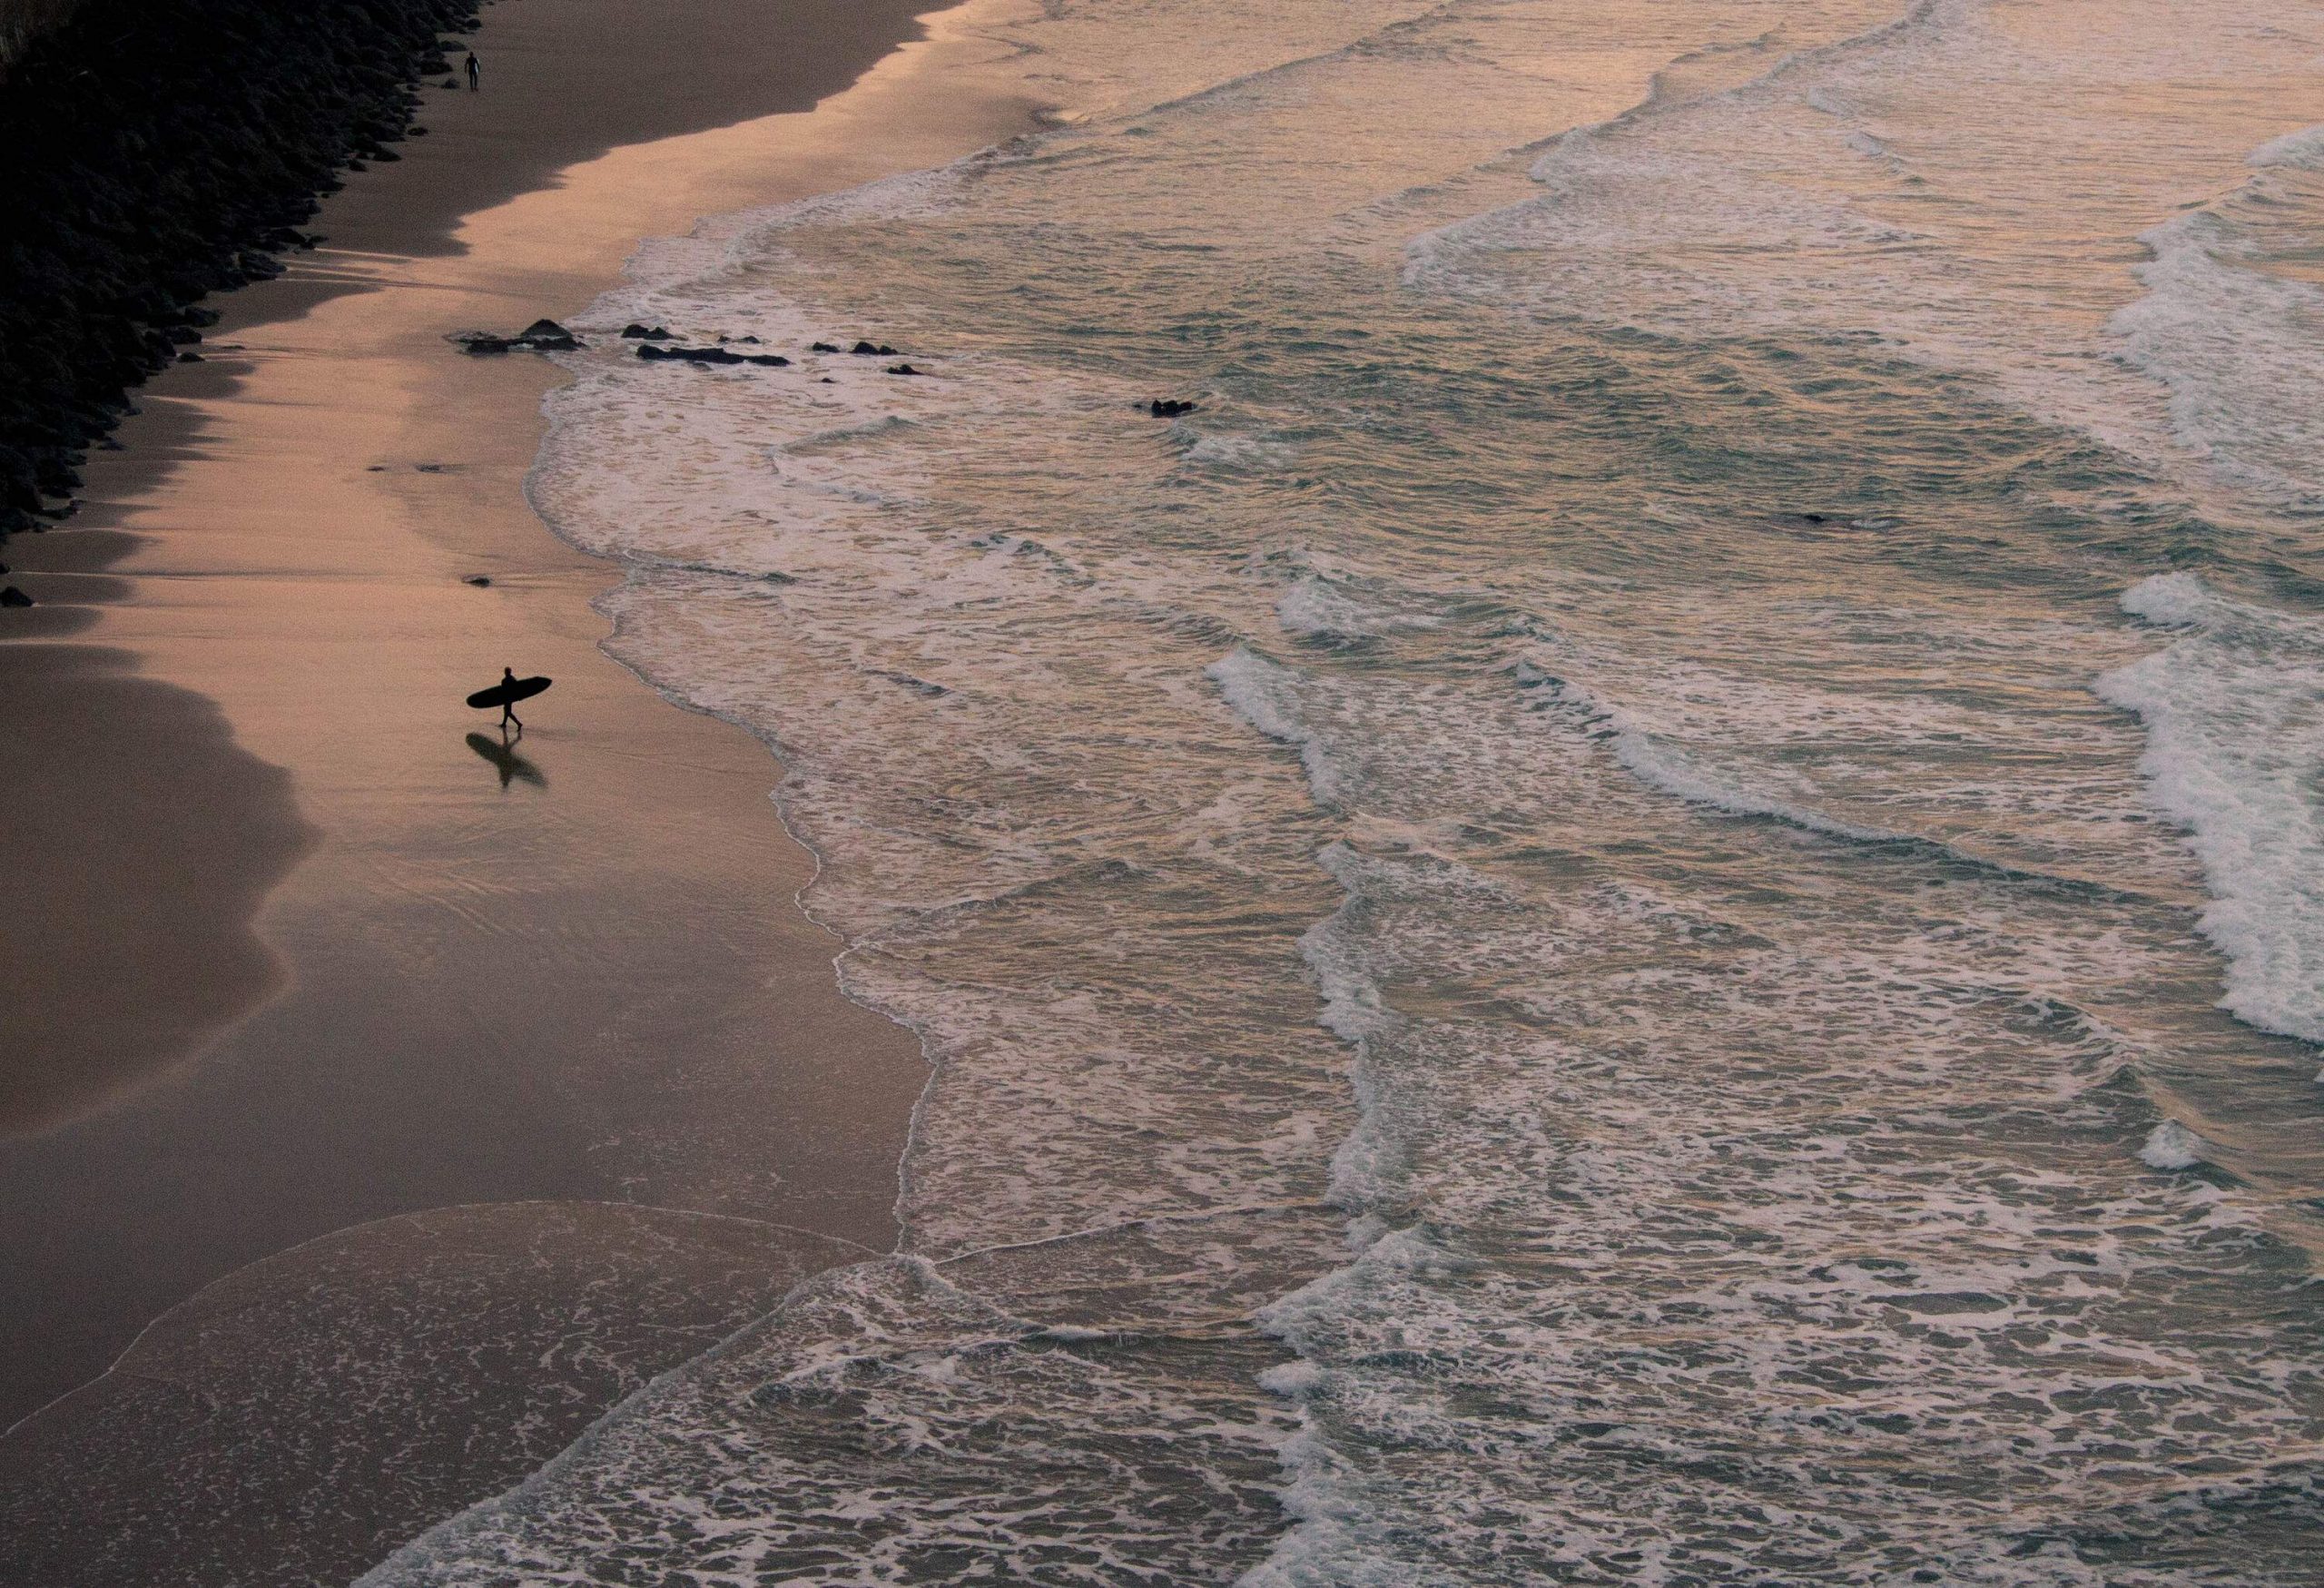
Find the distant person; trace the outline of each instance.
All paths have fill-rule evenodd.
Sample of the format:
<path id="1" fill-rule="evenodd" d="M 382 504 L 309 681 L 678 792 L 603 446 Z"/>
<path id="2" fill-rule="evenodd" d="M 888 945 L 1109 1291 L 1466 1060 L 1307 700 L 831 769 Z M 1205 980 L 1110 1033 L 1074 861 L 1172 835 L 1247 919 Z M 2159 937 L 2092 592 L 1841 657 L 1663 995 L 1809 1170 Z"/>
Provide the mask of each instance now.
<path id="1" fill-rule="evenodd" d="M 503 711 L 500 725 L 505 732 L 512 725 L 521 732 L 524 725 L 512 708 L 517 700 L 532 698 L 550 687 L 552 680 L 545 676 L 518 679 L 510 668 L 504 667 L 502 678 L 496 684 L 466 696 L 466 704 L 473 709 L 490 709 L 497 706 Z"/>
<path id="2" fill-rule="evenodd" d="M 475 53 L 471 50 L 466 55 L 465 67 L 470 91 L 478 92 L 480 83 L 480 64 Z"/>

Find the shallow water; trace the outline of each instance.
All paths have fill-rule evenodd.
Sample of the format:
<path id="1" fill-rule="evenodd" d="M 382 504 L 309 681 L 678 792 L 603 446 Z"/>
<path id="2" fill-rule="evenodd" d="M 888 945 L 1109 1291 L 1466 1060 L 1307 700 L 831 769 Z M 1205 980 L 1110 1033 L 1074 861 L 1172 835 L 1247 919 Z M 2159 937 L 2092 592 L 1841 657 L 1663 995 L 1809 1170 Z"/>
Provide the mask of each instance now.
<path id="1" fill-rule="evenodd" d="M 524 1489 L 444 1526 L 380 1570 L 379 1583 L 2149 1583 L 2314 1582 L 2323 1402 L 2316 1288 L 2324 950 L 2319 440 L 2324 7 L 2285 0 L 1671 0 L 1060 2 L 1005 28 L 1058 128 L 950 167 L 655 243 L 600 305 L 532 487 L 559 533 L 628 565 L 615 649 L 671 695 L 751 726 L 783 755 L 782 810 L 823 863 L 808 906 L 845 935 L 848 990 L 921 1032 L 935 1070 L 903 1169 L 901 1252 L 809 1282 L 782 1310 L 632 1401 Z M 761 340 L 800 363 L 739 373 L 636 362 L 612 332 L 631 318 Z M 895 344 L 922 376 L 806 344 Z"/>

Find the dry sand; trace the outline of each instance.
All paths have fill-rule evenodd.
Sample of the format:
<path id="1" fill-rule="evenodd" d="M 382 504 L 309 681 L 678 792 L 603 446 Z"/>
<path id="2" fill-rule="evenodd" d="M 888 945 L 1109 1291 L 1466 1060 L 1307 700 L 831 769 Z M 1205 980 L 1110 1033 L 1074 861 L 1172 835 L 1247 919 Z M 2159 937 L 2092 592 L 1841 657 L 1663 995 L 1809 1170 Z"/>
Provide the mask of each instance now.
<path id="1" fill-rule="evenodd" d="M 282 280 L 234 293 L 199 363 L 156 378 L 69 526 L 0 551 L 40 606 L 0 626 L 0 769 L 17 820 L 0 829 L 0 946 L 12 980 L 0 1041 L 0 1425 L 84 1384 L 0 1441 L 0 1582 L 193 1582 L 324 1580 L 458 1504 L 496 1490 L 624 1390 L 767 1304 L 770 1284 L 891 1240 L 896 1164 L 924 1068 L 909 1036 L 837 995 L 831 940 L 791 902 L 811 869 L 766 799 L 779 769 L 739 730 L 669 705 L 598 651 L 609 570 L 554 541 L 521 498 L 554 367 L 537 357 L 465 358 L 443 336 L 574 312 L 612 281 L 637 236 L 943 160 L 1024 129 L 1031 108 L 975 89 L 1002 48 L 951 13 L 910 45 L 911 5 L 808 0 L 501 0 L 477 37 L 486 92 L 434 90 L 401 162 L 352 175 L 316 223 L 330 242 Z M 598 1374 L 459 1371 L 456 1360 L 525 1363 L 527 1335 L 586 1291 L 610 1342 Z M 556 677 L 510 757 L 459 698 L 507 666 Z M 384 1386 L 413 1402 L 394 1434 L 316 1428 Z M 526 1325 L 441 1297 L 527 1272 Z M 348 1320 L 409 1318 L 409 1361 L 372 1341 Z M 116 1372 L 88 1383 L 165 1311 Z"/>

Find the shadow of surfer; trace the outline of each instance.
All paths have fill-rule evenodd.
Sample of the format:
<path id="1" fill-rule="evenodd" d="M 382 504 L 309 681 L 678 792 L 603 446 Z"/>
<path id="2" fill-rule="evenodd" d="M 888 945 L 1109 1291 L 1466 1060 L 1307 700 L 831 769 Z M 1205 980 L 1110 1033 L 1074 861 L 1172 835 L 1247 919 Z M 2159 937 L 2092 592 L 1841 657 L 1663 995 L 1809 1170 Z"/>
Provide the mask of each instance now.
<path id="1" fill-rule="evenodd" d="M 476 754 L 494 765 L 498 772 L 500 787 L 505 792 L 513 781 L 521 780 L 535 787 L 547 787 L 547 778 L 537 766 L 518 754 L 504 728 L 502 739 L 497 741 L 483 732 L 470 732 L 466 736 L 466 743 Z"/>

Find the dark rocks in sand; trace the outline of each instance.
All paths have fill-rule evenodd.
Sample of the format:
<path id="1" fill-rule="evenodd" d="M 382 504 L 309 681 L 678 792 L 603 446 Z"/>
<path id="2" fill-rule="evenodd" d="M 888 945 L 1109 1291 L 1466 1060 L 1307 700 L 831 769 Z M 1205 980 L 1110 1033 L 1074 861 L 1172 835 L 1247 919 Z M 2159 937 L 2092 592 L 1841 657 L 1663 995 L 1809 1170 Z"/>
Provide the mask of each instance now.
<path id="1" fill-rule="evenodd" d="M 898 350 L 884 344 L 875 344 L 868 340 L 860 340 L 850 350 L 855 356 L 896 356 Z"/>
<path id="2" fill-rule="evenodd" d="M 666 327 L 657 326 L 648 327 L 641 323 L 634 321 L 626 325 L 620 333 L 622 338 L 629 340 L 668 340 L 673 336 Z"/>
<path id="3" fill-rule="evenodd" d="M 486 587 L 490 586 L 492 582 L 489 577 L 479 575 L 466 577 L 463 581 L 467 585 L 478 587 Z"/>
<path id="4" fill-rule="evenodd" d="M 1199 405 L 1193 400 L 1156 399 L 1150 402 L 1148 409 L 1149 415 L 1157 418 L 1172 418 L 1195 411 Z"/>
<path id="5" fill-rule="evenodd" d="M 554 321 L 542 318 L 512 337 L 480 331 L 458 332 L 450 339 L 469 354 L 502 354 L 512 350 L 549 351 L 575 350 L 584 345 L 571 332 Z"/>
<path id="6" fill-rule="evenodd" d="M 176 361 L 181 364 L 191 364 L 205 361 L 202 354 L 189 350 L 178 353 Z"/>
<path id="7" fill-rule="evenodd" d="M 783 355 L 743 354 L 717 346 L 691 347 L 680 345 L 662 346 L 647 342 L 637 347 L 637 358 L 649 360 L 681 361 L 702 365 L 748 364 L 767 367 L 786 367 L 792 361 Z"/>
<path id="8" fill-rule="evenodd" d="M 20 608 L 32 607 L 36 603 L 15 586 L 11 585 L 0 589 L 0 607 Z"/>
<path id="9" fill-rule="evenodd" d="M 811 344 L 811 352 L 828 354 L 836 354 L 842 350 L 837 345 L 827 341 L 819 340 Z"/>
<path id="10" fill-rule="evenodd" d="M 438 84 L 439 88 L 447 90 L 456 90 L 459 87 L 456 79 L 448 77 Z"/>
<path id="11" fill-rule="evenodd" d="M 909 376 L 917 376 L 925 374 L 908 362 L 903 362 L 885 368 L 885 372 L 891 375 Z"/>

